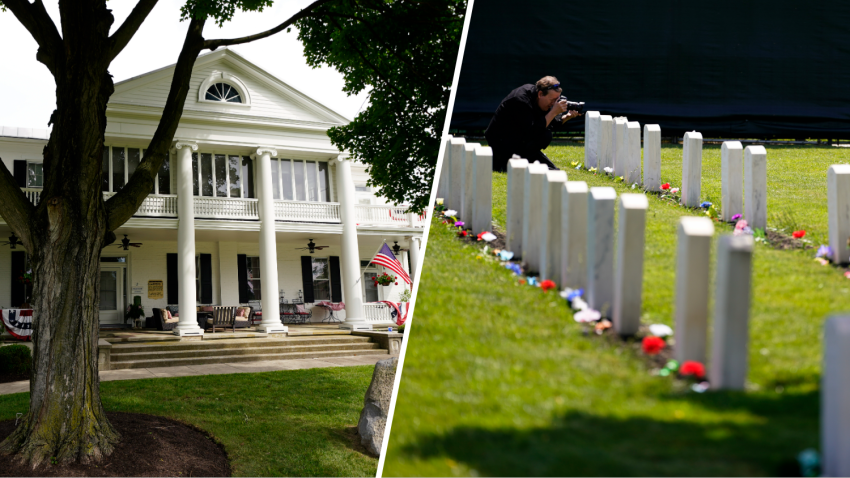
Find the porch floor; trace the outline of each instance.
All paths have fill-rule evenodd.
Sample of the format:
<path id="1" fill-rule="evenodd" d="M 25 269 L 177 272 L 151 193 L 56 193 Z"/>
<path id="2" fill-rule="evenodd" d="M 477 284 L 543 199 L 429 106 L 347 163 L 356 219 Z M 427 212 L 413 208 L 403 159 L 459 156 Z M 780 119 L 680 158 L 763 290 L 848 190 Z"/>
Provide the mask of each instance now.
<path id="1" fill-rule="evenodd" d="M 202 340 L 221 340 L 269 338 L 270 335 L 276 337 L 288 337 L 328 335 L 351 335 L 351 331 L 338 328 L 340 324 L 314 323 L 306 324 L 286 324 L 289 329 L 288 334 L 269 334 L 258 332 L 256 326 L 238 329 L 234 333 L 230 330 L 204 333 Z M 154 329 L 101 329 L 100 338 L 112 343 L 132 343 L 182 341 L 180 337 L 174 335 L 172 331 L 161 331 Z"/>

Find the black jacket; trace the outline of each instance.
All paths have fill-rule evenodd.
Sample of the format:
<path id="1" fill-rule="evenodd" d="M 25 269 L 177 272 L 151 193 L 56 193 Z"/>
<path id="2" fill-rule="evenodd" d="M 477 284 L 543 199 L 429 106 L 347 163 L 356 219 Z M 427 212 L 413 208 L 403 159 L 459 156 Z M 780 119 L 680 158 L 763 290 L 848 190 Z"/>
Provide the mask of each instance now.
<path id="1" fill-rule="evenodd" d="M 502 163 L 506 164 L 508 159 L 514 154 L 527 158 L 531 157 L 548 147 L 552 139 L 552 133 L 547 129 L 546 118 L 547 111 L 541 110 L 537 104 L 537 90 L 535 85 L 527 84 L 513 90 L 499 105 L 485 133 L 488 144 L 493 148 L 494 158 L 494 170 L 505 170 L 499 167 Z"/>

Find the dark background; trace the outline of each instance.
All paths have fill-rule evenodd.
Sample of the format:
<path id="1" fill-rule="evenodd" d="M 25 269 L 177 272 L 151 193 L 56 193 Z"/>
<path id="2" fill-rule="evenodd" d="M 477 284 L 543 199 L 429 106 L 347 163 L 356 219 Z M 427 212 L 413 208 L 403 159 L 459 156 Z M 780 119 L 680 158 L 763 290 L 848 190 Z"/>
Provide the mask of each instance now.
<path id="1" fill-rule="evenodd" d="M 850 2 L 826 1 L 750 0 L 702 2 L 640 1 L 564 1 L 520 2 L 504 0 L 478 0 L 474 5 L 451 124 L 452 132 L 482 134 L 501 99 L 516 87 L 549 75 L 557 76 L 569 100 L 587 102 L 587 109 L 661 126 L 663 136 L 680 135 L 694 129 L 705 137 L 778 138 L 850 138 Z M 565 131 L 583 134 L 583 118 L 566 123 Z"/>

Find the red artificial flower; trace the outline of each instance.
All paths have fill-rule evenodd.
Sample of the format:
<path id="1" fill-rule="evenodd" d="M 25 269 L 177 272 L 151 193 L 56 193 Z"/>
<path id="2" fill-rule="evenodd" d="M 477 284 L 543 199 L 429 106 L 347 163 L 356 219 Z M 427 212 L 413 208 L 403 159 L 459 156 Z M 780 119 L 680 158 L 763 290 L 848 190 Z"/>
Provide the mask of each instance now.
<path id="1" fill-rule="evenodd" d="M 458 232 L 458 236 L 465 237 L 468 235 L 467 231 L 463 230 Z"/>
<path id="2" fill-rule="evenodd" d="M 664 190 L 670 189 L 671 186 L 670 183 L 665 183 L 661 185 L 661 189 Z"/>
<path id="3" fill-rule="evenodd" d="M 521 284 L 525 284 L 526 282 L 526 280 L 524 279 L 519 279 L 519 283 Z"/>
<path id="4" fill-rule="evenodd" d="M 701 379 L 705 377 L 705 368 L 703 364 L 699 362 L 695 361 L 685 361 L 681 366 L 679 371 L 682 376 L 693 376 L 698 379 Z"/>
<path id="5" fill-rule="evenodd" d="M 553 281 L 549 280 L 545 280 L 540 283 L 540 285 L 541 289 L 545 292 L 547 292 L 552 289 L 556 289 L 556 285 Z"/>
<path id="6" fill-rule="evenodd" d="M 642 344 L 642 351 L 648 355 L 657 355 L 666 346 L 666 342 L 662 338 L 654 336 L 648 336 L 643 339 Z"/>
<path id="7" fill-rule="evenodd" d="M 396 287 L 398 284 L 398 282 L 395 282 Z"/>
<path id="8" fill-rule="evenodd" d="M 806 232 L 805 230 L 799 230 L 793 232 L 792 235 L 795 239 L 799 239 L 805 236 Z"/>

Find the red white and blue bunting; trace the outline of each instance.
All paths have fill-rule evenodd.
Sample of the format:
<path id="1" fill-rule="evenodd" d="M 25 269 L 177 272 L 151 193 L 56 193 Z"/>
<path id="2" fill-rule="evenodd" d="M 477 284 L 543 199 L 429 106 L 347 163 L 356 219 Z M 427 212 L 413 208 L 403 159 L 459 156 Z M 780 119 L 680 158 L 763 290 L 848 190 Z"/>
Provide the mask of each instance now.
<path id="1" fill-rule="evenodd" d="M 32 309 L 2 309 L 2 315 L 3 323 L 10 334 L 16 338 L 22 340 L 27 340 L 31 339 L 32 331 Z"/>
<path id="2" fill-rule="evenodd" d="M 388 305 L 390 309 L 391 316 L 398 326 L 400 326 L 404 324 L 407 318 L 408 308 L 408 302 L 401 302 L 379 301 Z"/>

